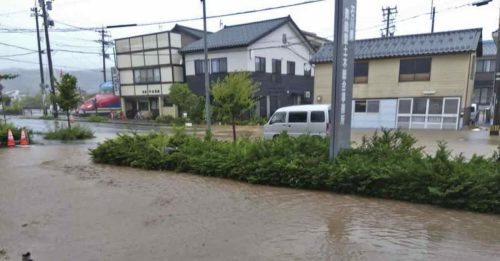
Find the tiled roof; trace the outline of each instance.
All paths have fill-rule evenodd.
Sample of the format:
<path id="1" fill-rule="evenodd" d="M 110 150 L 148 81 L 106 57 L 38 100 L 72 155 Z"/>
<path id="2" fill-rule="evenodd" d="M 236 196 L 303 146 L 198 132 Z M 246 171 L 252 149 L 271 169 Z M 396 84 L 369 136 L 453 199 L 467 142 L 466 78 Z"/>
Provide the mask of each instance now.
<path id="1" fill-rule="evenodd" d="M 493 40 L 489 40 L 487 41 L 483 41 L 483 56 L 495 56 L 497 52 L 497 48 L 496 45 Z"/>
<path id="2" fill-rule="evenodd" d="M 171 32 L 172 31 L 179 31 L 184 32 L 193 36 L 196 38 L 200 39 L 203 38 L 204 32 L 205 31 L 201 30 L 185 26 L 177 24 L 172 28 Z M 212 34 L 212 32 L 207 31 L 207 34 Z"/>
<path id="3" fill-rule="evenodd" d="M 438 32 L 434 33 L 409 35 L 384 38 L 380 38 L 360 40 L 355 41 L 355 59 L 368 59 L 392 57 L 398 57 L 439 54 L 467 52 L 472 52 L 477 50 L 482 38 L 482 29 L 470 29 L 454 31 Z M 329 42 L 322 47 L 313 57 L 311 60 L 312 63 L 326 63 L 332 61 L 333 51 L 333 43 Z"/>
<path id="4" fill-rule="evenodd" d="M 280 18 L 250 23 L 231 26 L 226 26 L 221 30 L 212 34 L 207 36 L 207 45 L 209 50 L 226 48 L 230 48 L 247 46 L 251 44 L 284 24 L 291 21 L 293 23 L 292 19 L 289 16 Z M 196 52 L 203 51 L 204 45 L 203 38 L 181 49 L 182 53 Z"/>

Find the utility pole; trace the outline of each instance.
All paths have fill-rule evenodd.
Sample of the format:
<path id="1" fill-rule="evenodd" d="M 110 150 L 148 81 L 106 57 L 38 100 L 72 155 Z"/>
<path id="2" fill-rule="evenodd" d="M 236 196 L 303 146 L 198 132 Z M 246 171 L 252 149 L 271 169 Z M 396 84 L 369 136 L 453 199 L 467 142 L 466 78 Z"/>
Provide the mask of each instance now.
<path id="1" fill-rule="evenodd" d="M 109 41 L 106 41 L 106 37 L 108 37 L 107 31 L 105 29 L 103 25 L 102 29 L 97 31 L 97 32 L 101 34 L 101 39 L 96 42 L 101 42 L 102 49 L 103 75 L 103 81 L 105 82 L 107 81 L 106 64 L 106 59 L 110 57 L 106 53 L 106 47 L 111 44 Z"/>
<path id="2" fill-rule="evenodd" d="M 388 7 L 382 8 L 383 20 L 384 24 L 385 22 L 385 27 L 382 31 L 382 37 L 389 37 L 394 36 L 395 30 L 395 20 L 397 12 L 397 6 L 393 7 Z"/>
<path id="3" fill-rule="evenodd" d="M 435 17 L 436 10 L 434 4 L 433 5 L 434 0 L 431 0 L 431 7 L 430 18 L 432 22 L 431 23 L 431 33 L 434 33 Z"/>
<path id="4" fill-rule="evenodd" d="M 206 12 L 206 0 L 201 0 L 203 3 L 203 14 L 204 36 L 204 65 L 205 87 L 205 95 L 206 101 L 205 105 L 206 115 L 207 130 L 206 131 L 208 135 L 211 131 L 211 122 L 210 101 L 209 79 L 208 54 L 207 39 L 207 33 Z"/>
<path id="5" fill-rule="evenodd" d="M 36 23 L 37 39 L 38 52 L 39 62 L 40 78 L 41 82 L 40 85 L 42 97 L 42 107 L 43 115 L 47 117 L 47 110 L 45 102 L 45 85 L 44 74 L 43 65 L 42 54 L 43 52 L 41 48 L 41 43 L 39 27 L 38 15 L 39 17 L 38 9 L 35 1 L 35 7 L 31 9 L 34 15 Z"/>
<path id="6" fill-rule="evenodd" d="M 55 94 L 55 90 L 54 75 L 52 61 L 50 44 L 48 28 L 49 24 L 49 20 L 47 16 L 47 9 L 46 5 L 45 0 L 39 0 L 40 5 L 42 9 L 43 20 L 44 24 L 45 38 L 46 43 L 47 61 L 48 59 L 49 73 L 50 81 L 51 93 L 54 97 Z M 58 116 L 57 104 L 55 100 L 52 97 L 53 115 L 56 119 Z M 53 25 L 52 21 L 50 23 Z"/>

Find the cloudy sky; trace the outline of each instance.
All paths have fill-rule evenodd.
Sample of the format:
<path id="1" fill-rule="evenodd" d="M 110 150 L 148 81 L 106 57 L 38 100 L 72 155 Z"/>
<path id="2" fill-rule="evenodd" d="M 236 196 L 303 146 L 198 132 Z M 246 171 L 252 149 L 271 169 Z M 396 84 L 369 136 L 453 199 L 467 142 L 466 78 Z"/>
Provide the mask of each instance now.
<path id="1" fill-rule="evenodd" d="M 135 23 L 166 22 L 179 19 L 202 17 L 202 6 L 200 0 L 145 0 L 135 1 L 113 0 L 54 0 L 53 9 L 49 14 L 55 22 L 54 30 L 75 29 L 73 26 L 84 28 Z M 30 10 L 34 5 L 35 0 L 0 0 L 0 70 L 8 68 L 38 68 L 38 56 L 30 50 L 36 50 L 36 34 L 31 30 L 35 28 L 34 18 L 30 16 Z M 431 0 L 358 0 L 357 31 L 357 39 L 379 37 L 382 24 L 382 7 L 397 6 L 396 35 L 430 32 L 431 24 L 430 16 Z M 208 30 L 218 31 L 221 25 L 230 25 L 268 19 L 290 15 L 301 29 L 332 39 L 333 31 L 333 10 L 334 0 L 325 0 L 320 2 L 294 7 L 251 14 L 212 19 L 208 20 Z M 433 0 L 437 10 L 435 31 L 440 31 L 483 27 L 483 39 L 491 39 L 491 33 L 498 25 L 500 0 L 493 0 L 490 4 L 480 7 L 466 5 L 480 0 Z M 102 59 L 99 55 L 100 47 L 95 40 L 99 39 L 99 34 L 91 30 L 75 30 L 71 32 L 51 32 L 50 39 L 52 43 L 54 67 L 65 70 L 90 69 L 98 71 L 102 66 Z M 303 2 L 307 0 L 207 0 L 207 15 L 216 15 Z M 164 23 L 159 25 L 123 28 L 110 30 L 111 38 L 117 38 L 162 30 L 169 30 L 176 23 Z M 202 20 L 180 23 L 184 25 L 202 29 Z M 5 44 L 19 46 L 25 49 L 6 46 Z"/>

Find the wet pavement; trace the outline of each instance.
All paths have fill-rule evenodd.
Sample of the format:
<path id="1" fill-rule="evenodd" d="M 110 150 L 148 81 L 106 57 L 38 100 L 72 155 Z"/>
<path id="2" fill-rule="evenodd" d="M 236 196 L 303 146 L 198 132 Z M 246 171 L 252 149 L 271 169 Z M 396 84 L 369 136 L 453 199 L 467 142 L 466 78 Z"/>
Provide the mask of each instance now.
<path id="1" fill-rule="evenodd" d="M 200 177 L 195 175 L 141 170 L 94 164 L 89 161 L 87 149 L 96 145 L 99 138 L 84 144 L 52 144 L 24 149 L 0 149 L 0 249 L 4 249 L 5 254 L 0 254 L 0 260 L 20 260 L 21 253 L 31 251 L 33 260 L 293 260 L 500 260 L 500 216 L 486 215 L 401 202 L 319 192 L 252 185 L 214 178 Z"/>

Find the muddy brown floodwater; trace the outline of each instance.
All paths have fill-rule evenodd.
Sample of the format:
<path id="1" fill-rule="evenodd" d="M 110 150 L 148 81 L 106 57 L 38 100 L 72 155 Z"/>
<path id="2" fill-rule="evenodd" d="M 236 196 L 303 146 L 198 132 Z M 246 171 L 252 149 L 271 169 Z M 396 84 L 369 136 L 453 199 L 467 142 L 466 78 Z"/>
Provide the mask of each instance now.
<path id="1" fill-rule="evenodd" d="M 500 260 L 500 217 L 399 202 L 329 193 L 250 185 L 226 180 L 166 172 L 148 171 L 92 164 L 86 150 L 94 144 L 36 146 L 28 149 L 0 149 L 0 260 L 20 260 L 22 252 L 31 251 L 34 260 L 121 260 L 324 260 Z"/>

